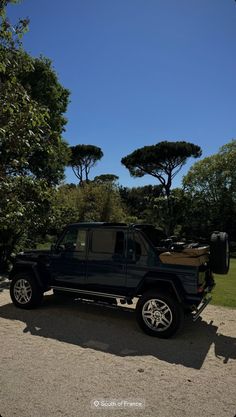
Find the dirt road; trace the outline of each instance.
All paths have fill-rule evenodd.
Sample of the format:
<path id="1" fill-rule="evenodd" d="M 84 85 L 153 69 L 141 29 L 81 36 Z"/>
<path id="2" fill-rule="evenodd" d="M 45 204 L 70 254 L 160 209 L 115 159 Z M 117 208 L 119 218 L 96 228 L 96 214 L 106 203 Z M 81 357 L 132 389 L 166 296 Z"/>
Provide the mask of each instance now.
<path id="1" fill-rule="evenodd" d="M 172 340 L 161 340 L 149 337 L 142 333 L 136 324 L 134 312 L 125 310 L 119 310 L 69 301 L 64 303 L 55 300 L 53 295 L 46 295 L 44 304 L 40 309 L 28 311 L 16 309 L 11 303 L 8 290 L 0 292 L 0 314 L 1 342 L 0 365 L 0 416 L 5 417 L 52 417 L 129 416 L 140 415 L 150 417 L 211 417 L 234 417 L 236 413 L 236 310 L 209 306 L 202 315 L 202 319 L 194 324 L 187 320 L 183 330 Z M 131 400 L 139 404 L 130 405 Z M 111 410 L 112 405 L 117 407 Z"/>

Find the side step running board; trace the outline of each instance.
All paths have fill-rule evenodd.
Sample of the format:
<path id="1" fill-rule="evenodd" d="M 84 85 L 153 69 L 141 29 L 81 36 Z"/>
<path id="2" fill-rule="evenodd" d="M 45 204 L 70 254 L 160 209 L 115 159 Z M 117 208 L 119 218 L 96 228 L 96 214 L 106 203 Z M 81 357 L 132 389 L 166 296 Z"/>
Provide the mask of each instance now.
<path id="1" fill-rule="evenodd" d="M 91 291 L 81 290 L 73 288 L 69 288 L 60 286 L 50 286 L 50 288 L 62 291 L 76 293 L 76 294 L 80 294 L 85 296 L 87 295 L 104 297 L 111 298 L 118 298 L 125 301 L 127 300 L 127 297 L 121 295 L 104 293 L 100 292 L 95 292 Z"/>

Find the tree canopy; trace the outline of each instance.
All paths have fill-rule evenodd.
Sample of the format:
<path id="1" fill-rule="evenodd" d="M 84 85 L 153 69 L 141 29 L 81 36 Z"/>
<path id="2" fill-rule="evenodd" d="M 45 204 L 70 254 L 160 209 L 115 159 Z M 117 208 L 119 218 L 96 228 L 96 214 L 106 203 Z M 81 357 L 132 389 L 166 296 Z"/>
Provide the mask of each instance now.
<path id="1" fill-rule="evenodd" d="M 20 19 L 18 23 L 13 26 L 6 16 L 6 7 L 8 3 L 18 3 L 14 0 L 2 0 L 0 4 L 0 198 L 0 263 L 5 261 L 10 252 L 21 242 L 26 241 L 29 235 L 34 235 L 47 220 L 53 186 L 59 184 L 64 177 L 64 169 L 68 160 L 69 148 L 61 136 L 66 122 L 64 115 L 68 102 L 69 91 L 61 86 L 49 60 L 42 58 L 34 58 L 24 51 L 21 41 L 22 36 L 28 29 L 29 19 Z"/>
<path id="2" fill-rule="evenodd" d="M 3 179 L 8 175 L 30 175 L 37 179 L 44 179 L 50 184 L 56 184 L 64 178 L 64 168 L 68 160 L 68 147 L 61 136 L 66 120 L 63 114 L 67 108 L 69 92 L 61 86 L 49 60 L 42 58 L 33 58 L 23 50 L 20 37 L 27 29 L 28 20 L 23 19 L 14 27 L 6 20 L 5 9 L 1 9 L 0 26 L 0 154 L 0 175 Z"/>
<path id="3" fill-rule="evenodd" d="M 200 193 L 209 200 L 215 202 L 220 201 L 222 194 L 222 192 L 227 191 L 231 193 L 235 196 L 236 188 L 236 172 L 235 168 L 236 154 L 236 140 L 232 140 L 232 141 L 220 148 L 219 152 L 196 163 L 191 167 L 187 175 L 183 179 L 183 184 L 186 190 L 187 190 L 193 194 Z"/>
<path id="4" fill-rule="evenodd" d="M 97 183 L 92 181 L 88 183 L 84 183 L 83 187 L 66 184 L 59 187 L 54 194 L 54 198 L 50 216 L 53 220 L 51 223 L 52 229 L 56 229 L 59 233 L 65 225 L 71 222 L 88 221 L 102 221 L 113 222 L 124 221 L 126 218 L 118 188 L 110 183 Z"/>
<path id="5" fill-rule="evenodd" d="M 113 184 L 117 182 L 119 178 L 117 175 L 113 174 L 102 174 L 100 175 L 95 177 L 94 180 L 96 182 L 102 184 L 106 183 L 109 184 Z"/>
<path id="6" fill-rule="evenodd" d="M 131 176 L 137 177 L 141 177 L 147 174 L 156 178 L 161 185 L 164 193 L 164 202 L 160 197 L 159 202 L 159 206 L 163 206 L 163 202 L 165 206 L 164 212 L 166 214 L 163 218 L 165 217 L 165 231 L 167 235 L 172 234 L 175 227 L 173 212 L 173 201 L 170 197 L 171 188 L 173 179 L 178 173 L 186 162 L 189 157 L 197 158 L 201 156 L 201 148 L 194 144 L 183 141 L 172 142 L 168 141 L 163 141 L 154 145 L 142 147 L 136 150 L 132 153 L 121 159 L 121 163 L 129 169 Z M 155 206 L 158 210 L 158 205 Z"/>
<path id="7" fill-rule="evenodd" d="M 202 234 L 214 229 L 226 230 L 230 235 L 236 238 L 236 173 L 235 169 L 236 153 L 236 141 L 235 139 L 220 148 L 219 152 L 196 163 L 192 166 L 187 174 L 183 179 L 183 183 L 186 197 L 188 195 L 189 203 L 186 212 L 186 219 L 190 218 L 191 227 L 197 231 L 202 230 Z"/>
<path id="8" fill-rule="evenodd" d="M 82 185 L 84 181 L 88 182 L 89 176 L 90 171 L 103 156 L 103 152 L 102 152 L 101 148 L 93 145 L 79 144 L 71 147 L 71 155 L 69 163 L 69 166 L 71 166 L 74 173 L 79 180 L 80 185 Z"/>
<path id="9" fill-rule="evenodd" d="M 164 189 L 168 198 L 169 196 L 173 178 L 176 176 L 189 157 L 197 158 L 201 156 L 201 148 L 194 144 L 183 141 L 172 142 L 168 141 L 163 141 L 154 145 L 142 147 L 136 150 L 122 159 L 121 162 L 129 171 L 132 177 L 141 177 L 147 174 L 153 176 L 160 182 Z"/>
<path id="10" fill-rule="evenodd" d="M 41 105 L 47 107 L 49 114 L 49 122 L 51 130 L 55 133 L 60 134 L 66 129 L 64 127 L 67 121 L 64 115 L 66 111 L 69 99 L 69 90 L 63 87 L 58 81 L 57 75 L 52 66 L 52 62 L 47 58 L 42 57 L 33 59 L 33 66 L 23 73 L 20 74 L 20 81 L 33 100 L 35 100 Z"/>

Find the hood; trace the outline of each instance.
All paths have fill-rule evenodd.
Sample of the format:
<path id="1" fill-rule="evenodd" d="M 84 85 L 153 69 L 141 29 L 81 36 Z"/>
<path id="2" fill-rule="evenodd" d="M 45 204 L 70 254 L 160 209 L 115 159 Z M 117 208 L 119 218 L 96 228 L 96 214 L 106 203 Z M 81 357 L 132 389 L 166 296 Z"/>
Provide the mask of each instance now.
<path id="1" fill-rule="evenodd" d="M 29 261 L 38 260 L 39 258 L 43 258 L 48 256 L 51 252 L 51 250 L 50 249 L 46 250 L 37 250 L 31 249 L 33 250 L 26 250 L 18 253 L 16 257 L 16 260 L 31 260 Z"/>

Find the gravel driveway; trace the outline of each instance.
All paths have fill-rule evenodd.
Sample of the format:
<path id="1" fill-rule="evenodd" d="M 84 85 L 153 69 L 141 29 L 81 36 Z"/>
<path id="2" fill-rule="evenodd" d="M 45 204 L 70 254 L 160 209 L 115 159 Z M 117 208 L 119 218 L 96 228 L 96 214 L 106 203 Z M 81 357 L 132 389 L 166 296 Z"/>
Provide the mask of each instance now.
<path id="1" fill-rule="evenodd" d="M 28 311 L 16 309 L 11 303 L 8 290 L 3 290 L 0 295 L 1 348 L 0 361 L 0 416 L 5 417 L 46 417 L 129 416 L 140 415 L 150 417 L 208 417 L 212 416 L 231 417 L 236 416 L 236 310 L 210 306 L 202 313 L 202 319 L 194 324 L 187 318 L 184 328 L 175 338 L 168 340 L 159 340 L 143 334 L 137 325 L 133 311 L 129 309 L 118 310 L 106 307 L 71 301 L 61 302 L 56 300 L 52 294 L 45 296 L 45 302 L 40 309 Z M 110 409 L 113 404 L 116 408 Z"/>

